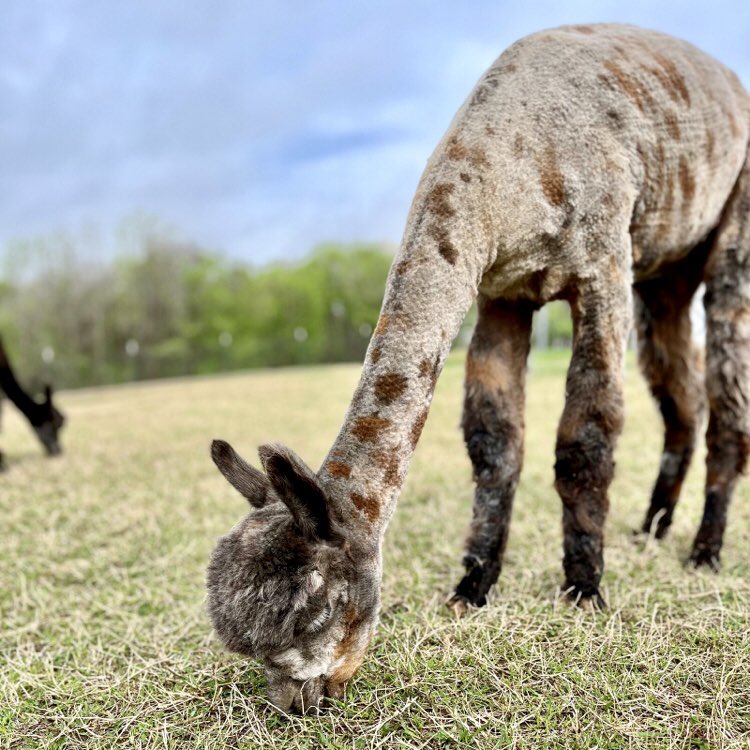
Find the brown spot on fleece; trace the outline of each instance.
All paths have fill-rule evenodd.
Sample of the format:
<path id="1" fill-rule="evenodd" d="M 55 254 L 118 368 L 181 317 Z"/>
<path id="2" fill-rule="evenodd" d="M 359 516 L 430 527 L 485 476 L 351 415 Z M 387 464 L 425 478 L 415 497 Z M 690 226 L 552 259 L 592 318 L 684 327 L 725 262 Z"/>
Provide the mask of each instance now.
<path id="1" fill-rule="evenodd" d="M 665 116 L 665 124 L 670 137 L 674 140 L 680 140 L 681 133 L 676 115 L 672 112 L 668 112 Z"/>
<path id="2" fill-rule="evenodd" d="M 381 356 L 382 352 L 380 347 L 374 347 L 371 353 L 371 362 L 375 365 L 379 360 Z"/>
<path id="3" fill-rule="evenodd" d="M 564 202 L 565 196 L 565 187 L 564 178 L 560 170 L 558 163 L 556 150 L 553 144 L 549 143 L 542 155 L 538 157 L 537 162 L 542 190 L 549 203 L 554 206 L 559 206 Z"/>
<path id="4" fill-rule="evenodd" d="M 657 74 L 654 69 L 652 70 L 671 97 L 675 101 L 681 99 L 686 105 L 690 106 L 691 100 L 685 79 L 678 69 L 674 62 L 658 52 L 653 52 L 652 57 L 660 67 L 662 71 L 662 75 Z"/>
<path id="5" fill-rule="evenodd" d="M 357 417 L 352 428 L 352 434 L 358 439 L 364 442 L 375 442 L 379 439 L 382 432 L 392 425 L 391 421 L 374 415 Z"/>
<path id="6" fill-rule="evenodd" d="M 423 429 L 428 415 L 428 410 L 426 407 L 418 416 L 412 426 L 410 434 L 410 437 L 412 448 L 415 448 L 421 435 Z"/>
<path id="7" fill-rule="evenodd" d="M 608 60 L 604 62 L 604 66 L 613 77 L 619 86 L 625 93 L 636 105 L 641 112 L 645 112 L 646 104 L 653 104 L 653 99 L 642 84 L 634 78 L 629 77 L 621 67 L 614 61 Z"/>
<path id="8" fill-rule="evenodd" d="M 384 482 L 391 487 L 398 487 L 400 484 L 399 472 L 400 466 L 398 451 L 392 452 L 388 461 L 385 467 L 384 476 Z"/>
<path id="9" fill-rule="evenodd" d="M 411 264 L 409 260 L 401 260 L 396 266 L 395 270 L 397 275 L 401 275 L 406 272 Z"/>
<path id="10" fill-rule="evenodd" d="M 440 255 L 451 265 L 455 265 L 458 255 L 457 251 L 453 245 L 448 241 L 446 242 L 441 242 L 438 247 Z"/>
<path id="11" fill-rule="evenodd" d="M 378 336 L 386 333 L 390 324 L 390 316 L 386 313 L 382 313 L 379 318 L 376 328 L 375 327 L 374 335 Z"/>
<path id="12" fill-rule="evenodd" d="M 681 157 L 679 164 L 679 179 L 683 197 L 683 203 L 685 207 L 689 206 L 693 199 L 695 192 L 695 179 L 690 169 L 690 167 L 685 157 Z"/>
<path id="13" fill-rule="evenodd" d="M 351 498 L 353 504 L 366 515 L 369 521 L 373 523 L 379 518 L 380 512 L 380 506 L 377 498 L 370 496 L 364 496 L 357 493 L 352 493 Z"/>
<path id="14" fill-rule="evenodd" d="M 332 461 L 327 464 L 327 471 L 331 476 L 339 478 L 349 478 L 351 474 L 351 467 L 343 463 L 335 461 Z"/>
<path id="15" fill-rule="evenodd" d="M 450 240 L 446 229 L 442 226 L 437 225 L 433 225 L 428 228 L 429 235 L 437 242 L 440 255 L 451 265 L 455 265 L 458 256 L 458 252 Z"/>
<path id="16" fill-rule="evenodd" d="M 376 378 L 374 388 L 376 397 L 383 403 L 390 404 L 404 393 L 407 387 L 408 380 L 403 374 L 395 372 L 389 372 L 381 375 Z"/>
<path id="17" fill-rule="evenodd" d="M 379 450 L 374 452 L 372 456 L 373 463 L 380 468 L 384 470 L 386 469 L 389 463 L 390 459 L 390 452 L 383 450 Z"/>
<path id="18" fill-rule="evenodd" d="M 426 358 L 421 361 L 419 367 L 419 373 L 420 377 L 425 377 L 430 376 L 430 385 L 433 390 L 437 382 L 440 362 L 440 357 L 439 355 L 433 360 Z"/>
<path id="19" fill-rule="evenodd" d="M 656 239 L 658 243 L 663 244 L 667 243 L 671 235 L 673 224 L 671 220 L 671 215 L 674 205 L 674 174 L 670 170 L 665 177 L 665 188 L 663 193 L 662 208 L 662 217 L 656 233 Z"/>
<path id="20" fill-rule="evenodd" d="M 431 387 L 434 391 L 438 378 L 439 374 L 440 360 L 440 355 L 438 354 L 433 362 L 430 371 Z"/>
<path id="21" fill-rule="evenodd" d="M 378 450 L 372 454 L 372 460 L 375 465 L 383 471 L 383 480 L 386 485 L 395 487 L 400 484 L 399 471 L 400 467 L 399 458 L 399 450 Z"/>
<path id="22" fill-rule="evenodd" d="M 446 153 L 447 158 L 453 161 L 467 161 L 473 166 L 477 167 L 486 166 L 489 164 L 486 153 L 480 147 L 467 147 L 459 142 L 457 138 L 453 137 L 450 141 Z"/>
<path id="23" fill-rule="evenodd" d="M 451 206 L 450 197 L 455 189 L 455 185 L 451 183 L 443 182 L 436 184 L 428 194 L 426 200 L 426 208 L 433 214 L 441 218 L 449 218 L 456 214 L 455 209 Z"/>

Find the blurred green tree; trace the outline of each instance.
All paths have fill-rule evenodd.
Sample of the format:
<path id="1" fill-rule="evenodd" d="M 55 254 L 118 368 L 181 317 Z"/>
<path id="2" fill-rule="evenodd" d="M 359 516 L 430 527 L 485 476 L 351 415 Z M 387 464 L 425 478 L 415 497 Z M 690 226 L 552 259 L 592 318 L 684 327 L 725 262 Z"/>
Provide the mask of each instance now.
<path id="1" fill-rule="evenodd" d="M 228 260 L 219 254 L 179 240 L 175 232 L 156 218 L 138 214 L 120 223 L 110 252 L 92 253 L 99 236 L 89 228 L 79 237 L 63 233 L 12 243 L 0 258 L 0 327 L 20 374 L 29 382 L 51 381 L 67 387 L 121 382 L 128 380 L 214 372 L 242 368 L 362 360 L 376 324 L 394 249 L 378 244 L 322 245 L 301 260 L 256 267 Z M 553 303 L 535 330 L 536 345 L 564 345 L 571 337 L 570 315 L 566 303 Z M 476 314 L 471 310 L 458 337 L 459 346 L 468 343 Z"/>

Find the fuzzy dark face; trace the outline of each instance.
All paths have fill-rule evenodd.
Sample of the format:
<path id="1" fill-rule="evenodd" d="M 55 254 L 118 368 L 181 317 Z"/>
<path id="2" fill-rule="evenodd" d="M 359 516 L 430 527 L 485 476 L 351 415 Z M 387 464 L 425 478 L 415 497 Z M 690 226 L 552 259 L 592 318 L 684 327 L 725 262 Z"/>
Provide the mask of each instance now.
<path id="1" fill-rule="evenodd" d="M 62 450 L 59 440 L 59 433 L 63 426 L 65 419 L 61 412 L 56 409 L 52 402 L 52 390 L 48 385 L 45 389 L 45 399 L 44 403 L 40 405 L 41 420 L 39 424 L 34 424 L 33 428 L 44 448 L 49 456 L 53 456 L 61 454 Z"/>
<path id="2" fill-rule="evenodd" d="M 315 474 L 292 452 L 280 446 L 263 446 L 260 452 L 265 474 L 246 464 L 226 442 L 214 441 L 211 455 L 223 475 L 257 508 L 216 544 L 207 573 L 208 608 L 215 630 L 228 649 L 265 661 L 269 700 L 282 711 L 303 712 L 316 709 L 324 696 L 340 697 L 346 683 L 359 666 L 376 625 L 379 601 L 379 580 L 378 563 L 349 545 L 343 527 L 337 522 Z"/>

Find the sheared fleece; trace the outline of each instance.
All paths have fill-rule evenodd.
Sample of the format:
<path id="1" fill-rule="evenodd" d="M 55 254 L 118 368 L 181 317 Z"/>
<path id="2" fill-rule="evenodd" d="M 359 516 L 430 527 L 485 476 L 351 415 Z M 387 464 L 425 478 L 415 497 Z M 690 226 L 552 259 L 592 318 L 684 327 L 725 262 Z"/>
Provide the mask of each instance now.
<path id="1" fill-rule="evenodd" d="M 686 41 L 631 26 L 606 24 L 567 27 L 536 33 L 514 44 L 488 69 L 464 103 L 427 164 L 414 198 L 401 246 L 391 270 L 381 316 L 370 345 L 361 378 L 340 433 L 320 472 L 321 478 L 340 511 L 372 527 L 364 533 L 381 535 L 391 516 L 415 446 L 425 422 L 435 383 L 465 314 L 479 292 L 487 298 L 524 299 L 539 304 L 570 294 L 572 286 L 599 289 L 606 297 L 614 275 L 630 282 L 655 276 L 661 267 L 687 255 L 717 224 L 747 156 L 750 100 L 734 73 Z M 605 311 L 626 328 L 632 315 L 628 309 Z"/>
<path id="2" fill-rule="evenodd" d="M 308 710 L 324 695 L 338 695 L 360 664 L 378 619 L 382 540 L 426 419 L 435 386 L 452 342 L 471 303 L 478 298 L 479 319 L 468 357 L 463 426 L 477 487 L 465 562 L 467 571 L 450 603 L 459 614 L 469 604 L 482 605 L 498 574 L 523 453 L 523 381 L 533 311 L 552 298 L 570 301 L 574 324 L 574 344 L 556 450 L 556 486 L 563 502 L 565 585 L 573 597 L 598 602 L 608 487 L 614 472 L 613 449 L 622 425 L 622 372 L 635 286 L 643 363 L 667 425 L 664 454 L 648 523 L 674 504 L 691 453 L 699 405 L 686 405 L 697 391 L 686 306 L 700 280 L 706 281 L 709 474 L 706 511 L 692 556 L 697 563 L 717 561 L 730 493 L 749 453 L 748 384 L 750 373 L 750 168 L 747 161 L 750 102 L 734 73 L 690 44 L 628 25 L 571 26 L 537 33 L 514 44 L 481 77 L 431 157 L 418 186 L 359 383 L 337 439 L 317 475 L 287 448 L 266 445 L 260 452 L 266 475 L 241 461 L 227 444 L 214 443 L 214 460 L 230 482 L 258 508 L 218 544 L 209 571 L 209 609 L 220 637 L 231 647 L 266 660 L 270 699 L 283 710 Z"/>

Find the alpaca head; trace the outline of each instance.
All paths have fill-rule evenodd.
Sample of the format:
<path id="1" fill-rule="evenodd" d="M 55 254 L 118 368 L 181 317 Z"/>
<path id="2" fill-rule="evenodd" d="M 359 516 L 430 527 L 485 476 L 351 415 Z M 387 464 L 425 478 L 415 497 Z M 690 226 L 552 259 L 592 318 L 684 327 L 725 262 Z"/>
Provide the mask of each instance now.
<path id="1" fill-rule="evenodd" d="M 280 710 L 300 712 L 316 709 L 322 697 L 341 697 L 347 681 L 359 667 L 376 624 L 379 601 L 379 557 L 368 553 L 352 534 L 347 534 L 316 475 L 290 450 L 282 446 L 263 446 L 258 450 L 265 474 L 249 465 L 224 441 L 214 441 L 211 456 L 224 477 L 256 508 L 228 534 L 220 539 L 212 555 L 207 574 L 208 610 L 219 637 L 229 649 L 265 661 L 269 700 Z"/>
<path id="2" fill-rule="evenodd" d="M 44 390 L 44 401 L 38 405 L 38 415 L 33 422 L 33 429 L 49 456 L 59 455 L 62 451 L 59 439 L 59 433 L 64 423 L 64 416 L 57 410 L 52 401 L 52 389 L 48 384 Z"/>

